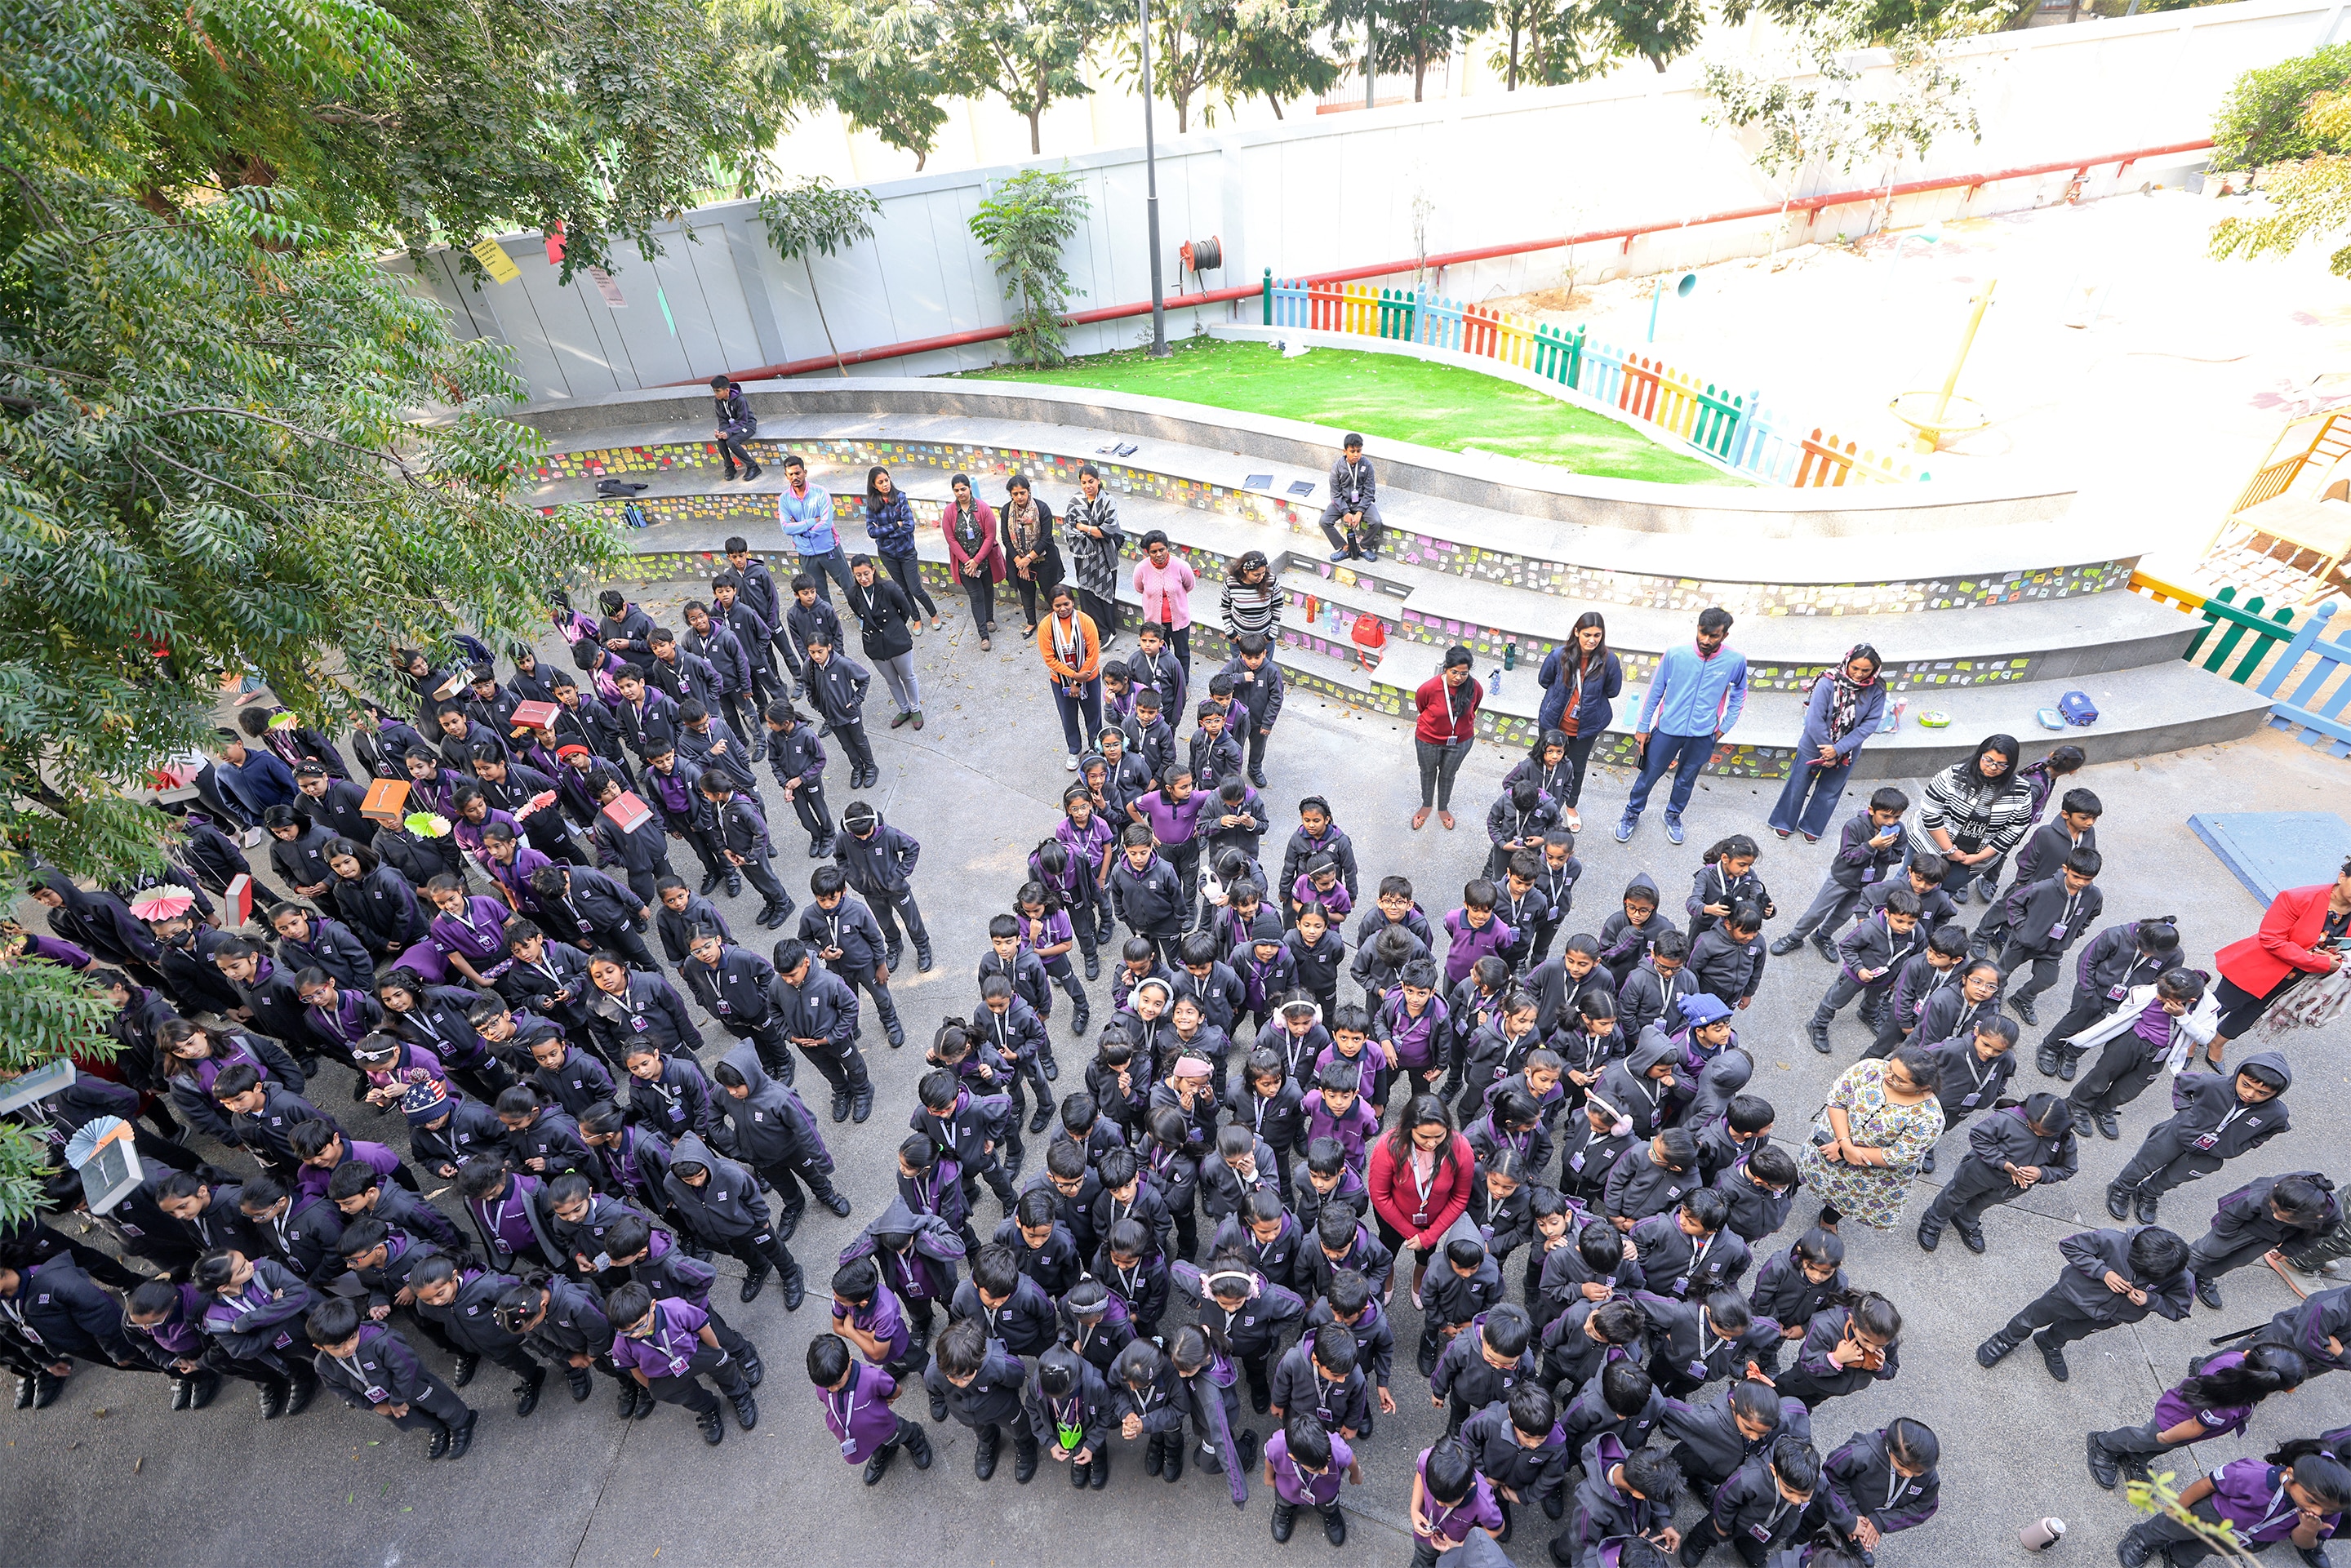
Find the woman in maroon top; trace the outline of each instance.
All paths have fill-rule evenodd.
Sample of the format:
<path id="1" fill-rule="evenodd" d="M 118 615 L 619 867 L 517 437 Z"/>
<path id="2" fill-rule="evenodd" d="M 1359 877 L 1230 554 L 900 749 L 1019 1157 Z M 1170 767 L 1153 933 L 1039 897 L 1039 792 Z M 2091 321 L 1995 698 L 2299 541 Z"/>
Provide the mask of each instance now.
<path id="1" fill-rule="evenodd" d="M 1471 675 L 1472 655 L 1466 647 L 1456 644 L 1446 651 L 1440 674 L 1423 684 L 1416 693 L 1417 721 L 1415 734 L 1423 801 L 1410 822 L 1416 831 L 1425 825 L 1434 806 L 1442 826 L 1450 831 L 1457 823 L 1448 805 L 1454 780 L 1475 734 L 1475 717 L 1484 695 L 1482 685 Z"/>
<path id="2" fill-rule="evenodd" d="M 1467 1138 L 1456 1132 L 1444 1100 L 1425 1094 L 1409 1102 L 1396 1126 L 1373 1148 L 1365 1182 L 1383 1239 L 1398 1253 L 1407 1245 L 1416 1249 L 1412 1283 L 1416 1301 L 1431 1251 L 1468 1207 L 1476 1167 L 1475 1154 Z"/>

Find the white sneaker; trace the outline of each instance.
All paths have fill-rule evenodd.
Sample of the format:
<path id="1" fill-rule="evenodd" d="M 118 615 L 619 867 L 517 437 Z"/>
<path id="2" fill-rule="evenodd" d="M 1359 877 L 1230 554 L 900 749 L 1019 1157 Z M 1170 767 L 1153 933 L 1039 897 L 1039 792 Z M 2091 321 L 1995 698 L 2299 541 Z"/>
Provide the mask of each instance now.
<path id="1" fill-rule="evenodd" d="M 1073 754 L 1065 758 L 1065 771 L 1075 771 L 1079 766 L 1079 758 Z"/>

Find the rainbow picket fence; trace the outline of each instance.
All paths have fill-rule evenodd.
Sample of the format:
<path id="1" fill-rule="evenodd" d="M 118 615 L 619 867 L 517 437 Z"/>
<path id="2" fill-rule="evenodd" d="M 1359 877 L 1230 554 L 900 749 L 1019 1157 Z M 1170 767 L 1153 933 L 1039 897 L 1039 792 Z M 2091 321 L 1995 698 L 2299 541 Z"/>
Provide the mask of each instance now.
<path id="1" fill-rule="evenodd" d="M 1801 436 L 1760 404 L 1760 392 L 1739 395 L 1655 360 L 1589 338 L 1583 326 L 1564 329 L 1463 301 L 1436 297 L 1419 300 L 1412 290 L 1356 284 L 1277 281 L 1268 270 L 1262 287 L 1264 326 L 1363 335 L 1487 358 L 1562 384 L 1761 482 L 1804 488 L 1924 480 L 1929 476 L 1816 428 Z"/>

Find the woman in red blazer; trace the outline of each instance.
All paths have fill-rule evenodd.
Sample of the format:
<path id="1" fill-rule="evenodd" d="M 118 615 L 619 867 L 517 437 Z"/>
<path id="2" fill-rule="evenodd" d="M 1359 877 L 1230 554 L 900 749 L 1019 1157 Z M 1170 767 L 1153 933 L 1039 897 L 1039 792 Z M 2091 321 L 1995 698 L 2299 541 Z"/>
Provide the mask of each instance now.
<path id="1" fill-rule="evenodd" d="M 2261 1018 L 2269 1007 L 2306 975 L 2332 973 L 2344 960 L 2338 946 L 2351 924 L 2351 860 L 2346 860 L 2335 883 L 2286 890 L 2273 899 L 2256 934 L 2222 948 L 2215 956 L 2221 977 L 2216 990 L 2220 1017 L 2219 1029 L 2206 1051 L 2213 1071 L 2220 1069 L 2223 1049 Z"/>
<path id="2" fill-rule="evenodd" d="M 1368 1166 L 1367 1186 L 1384 1242 L 1399 1251 L 1407 1245 L 1416 1249 L 1412 1287 L 1416 1300 L 1430 1253 L 1448 1228 L 1467 1211 L 1475 1176 L 1475 1156 L 1468 1139 L 1454 1130 L 1451 1113 L 1442 1098 L 1425 1094 L 1409 1102 L 1395 1128 L 1374 1147 Z"/>

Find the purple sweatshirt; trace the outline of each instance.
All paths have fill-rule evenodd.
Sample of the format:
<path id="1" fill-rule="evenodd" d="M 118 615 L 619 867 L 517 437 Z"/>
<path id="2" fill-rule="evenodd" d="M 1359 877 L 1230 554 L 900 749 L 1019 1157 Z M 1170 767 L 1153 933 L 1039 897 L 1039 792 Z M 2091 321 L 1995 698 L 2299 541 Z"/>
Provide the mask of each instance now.
<path id="1" fill-rule="evenodd" d="M 826 1424 L 840 1444 L 843 1458 L 852 1465 L 863 1463 L 895 1434 L 898 1418 L 886 1402 L 897 1393 L 896 1380 L 881 1368 L 853 1361 L 845 1388 L 835 1390 L 820 1388 L 816 1392 L 825 1408 Z"/>
<path id="2" fill-rule="evenodd" d="M 1515 935 L 1498 916 L 1489 916 L 1482 927 L 1470 927 L 1464 910 L 1457 909 L 1445 916 L 1443 924 L 1449 941 L 1443 971 L 1448 987 L 1458 985 L 1479 960 L 1510 946 Z"/>

